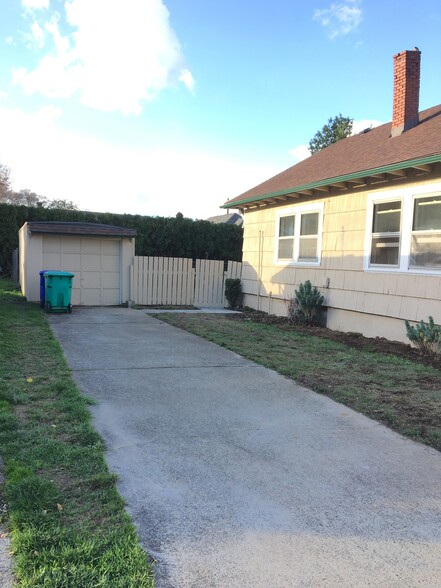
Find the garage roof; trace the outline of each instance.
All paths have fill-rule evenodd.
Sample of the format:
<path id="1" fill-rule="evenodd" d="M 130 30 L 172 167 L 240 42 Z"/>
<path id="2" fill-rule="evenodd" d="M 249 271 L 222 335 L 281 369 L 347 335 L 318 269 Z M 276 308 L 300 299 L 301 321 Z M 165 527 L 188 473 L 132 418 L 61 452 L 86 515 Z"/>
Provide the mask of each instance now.
<path id="1" fill-rule="evenodd" d="M 42 234 L 74 235 L 89 236 L 116 237 L 136 237 L 137 233 L 136 229 L 101 224 L 80 222 L 63 222 L 41 221 L 33 221 L 27 223 L 29 233 Z"/>

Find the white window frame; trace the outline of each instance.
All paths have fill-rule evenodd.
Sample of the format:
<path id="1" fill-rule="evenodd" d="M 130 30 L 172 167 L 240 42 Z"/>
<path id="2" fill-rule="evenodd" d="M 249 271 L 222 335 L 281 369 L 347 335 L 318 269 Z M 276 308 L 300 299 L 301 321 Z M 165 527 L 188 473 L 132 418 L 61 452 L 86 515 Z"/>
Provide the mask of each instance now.
<path id="1" fill-rule="evenodd" d="M 324 202 L 311 203 L 277 211 L 276 220 L 274 252 L 274 263 L 279 266 L 316 267 L 320 266 L 321 262 L 322 248 L 322 234 L 323 220 Z M 299 250 L 301 219 L 301 214 L 319 213 L 318 223 L 317 246 L 317 261 L 305 260 L 299 260 Z M 288 216 L 294 216 L 294 254 L 292 259 L 278 259 L 280 219 Z"/>
<path id="2" fill-rule="evenodd" d="M 367 201 L 367 208 L 365 237 L 364 270 L 370 272 L 405 273 L 431 275 L 441 275 L 441 268 L 430 268 L 410 267 L 410 257 L 412 233 L 412 224 L 415 200 L 419 198 L 441 195 L 441 182 L 429 185 L 397 189 L 381 193 L 369 194 Z M 399 201 L 401 201 L 401 227 L 399 261 L 398 265 L 374 265 L 370 263 L 372 242 L 373 214 L 375 204 Z"/>
<path id="3" fill-rule="evenodd" d="M 403 229 L 403 198 L 390 198 L 373 201 L 371 207 L 370 239 L 369 264 L 370 268 L 381 269 L 388 269 L 399 268 L 400 265 Z M 385 232 L 375 233 L 373 232 L 374 212 L 375 205 L 382 204 L 395 204 L 393 203 L 400 202 L 400 231 L 389 233 Z M 378 235 L 384 238 L 390 238 L 398 236 L 398 264 L 375 264 L 371 263 L 372 245 L 374 235 Z"/>

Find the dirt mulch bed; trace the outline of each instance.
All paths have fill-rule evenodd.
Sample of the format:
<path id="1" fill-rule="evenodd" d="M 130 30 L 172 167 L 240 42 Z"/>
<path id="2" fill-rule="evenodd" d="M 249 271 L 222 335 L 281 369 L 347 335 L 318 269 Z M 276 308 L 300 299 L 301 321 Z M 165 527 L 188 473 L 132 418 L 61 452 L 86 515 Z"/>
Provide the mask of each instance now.
<path id="1" fill-rule="evenodd" d="M 294 325 L 287 318 L 273 315 L 251 309 L 241 309 L 241 314 L 228 315 L 229 320 L 248 320 L 253 322 L 273 325 L 280 329 L 289 329 L 343 343 L 352 348 L 362 351 L 383 353 L 401 357 L 441 370 L 441 355 L 432 356 L 423 354 L 417 349 L 410 345 L 395 341 L 391 341 L 381 337 L 371 338 L 365 337 L 358 333 L 334 331 L 323 327 Z"/>

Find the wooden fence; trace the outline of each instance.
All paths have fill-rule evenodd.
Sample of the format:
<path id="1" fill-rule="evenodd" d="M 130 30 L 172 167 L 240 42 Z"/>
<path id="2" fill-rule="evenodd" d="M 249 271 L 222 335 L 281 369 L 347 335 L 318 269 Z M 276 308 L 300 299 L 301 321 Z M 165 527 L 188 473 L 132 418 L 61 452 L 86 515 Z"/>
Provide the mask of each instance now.
<path id="1" fill-rule="evenodd" d="M 194 264 L 192 259 L 180 258 L 146 257 L 136 256 L 130 270 L 130 299 L 136 304 L 148 306 L 165 305 L 178 306 L 222 307 L 228 306 L 224 296 L 225 278 L 240 278 L 242 266 L 241 262 L 228 261 L 227 270 L 224 270 L 224 261 L 214 260 L 196 260 Z"/>

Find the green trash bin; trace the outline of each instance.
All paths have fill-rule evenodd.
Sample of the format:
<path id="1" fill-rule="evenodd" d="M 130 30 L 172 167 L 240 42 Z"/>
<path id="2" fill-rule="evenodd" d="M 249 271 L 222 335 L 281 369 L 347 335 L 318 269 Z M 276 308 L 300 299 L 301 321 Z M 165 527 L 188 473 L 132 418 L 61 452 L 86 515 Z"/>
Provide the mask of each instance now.
<path id="1" fill-rule="evenodd" d="M 70 272 L 60 271 L 47 271 L 44 273 L 45 287 L 45 308 L 46 312 L 72 312 L 71 297 L 72 283 L 74 274 Z"/>

